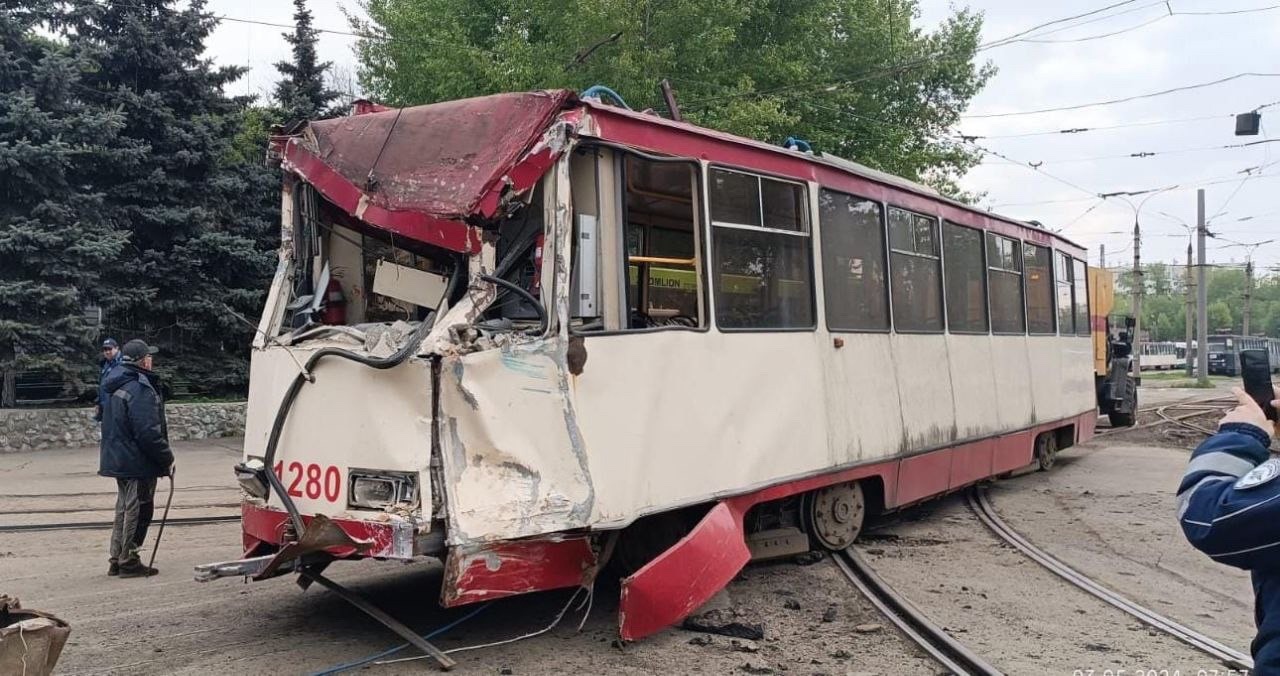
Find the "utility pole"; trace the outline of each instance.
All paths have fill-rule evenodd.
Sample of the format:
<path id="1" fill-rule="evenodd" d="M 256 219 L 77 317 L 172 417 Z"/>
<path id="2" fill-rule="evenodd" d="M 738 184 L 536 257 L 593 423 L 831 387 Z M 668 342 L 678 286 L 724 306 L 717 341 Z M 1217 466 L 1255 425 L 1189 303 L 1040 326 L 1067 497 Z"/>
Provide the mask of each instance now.
<path id="1" fill-rule="evenodd" d="M 1196 287 L 1197 303 L 1197 355 L 1196 359 L 1199 385 L 1204 386 L 1209 385 L 1208 374 L 1208 358 L 1207 339 L 1208 335 L 1206 266 L 1205 243 L 1206 234 L 1205 211 L 1205 189 L 1198 189 L 1197 194 L 1197 279 Z"/>
<path id="2" fill-rule="evenodd" d="M 1193 376 L 1193 366 L 1194 356 L 1192 352 L 1193 338 L 1193 314 L 1194 310 L 1193 301 L 1195 284 L 1192 275 L 1192 258 L 1193 248 L 1190 233 L 1188 239 L 1184 287 L 1185 291 L 1185 346 L 1184 353 L 1186 374 L 1189 378 Z"/>
<path id="3" fill-rule="evenodd" d="M 1246 259 L 1245 274 L 1245 283 L 1243 295 L 1244 302 L 1242 328 L 1242 335 L 1246 336 L 1250 335 L 1251 297 L 1252 280 L 1253 270 L 1251 257 Z"/>
<path id="4" fill-rule="evenodd" d="M 1133 273 L 1132 304 L 1134 320 L 1133 351 L 1133 376 L 1135 384 L 1141 384 L 1141 325 L 1142 299 L 1144 287 L 1141 265 L 1140 242 L 1140 230 L 1138 210 L 1135 208 L 1135 218 L 1133 232 Z"/>
<path id="5" fill-rule="evenodd" d="M 1106 253 L 1105 244 L 1100 244 L 1100 268 L 1105 270 L 1106 266 Z"/>

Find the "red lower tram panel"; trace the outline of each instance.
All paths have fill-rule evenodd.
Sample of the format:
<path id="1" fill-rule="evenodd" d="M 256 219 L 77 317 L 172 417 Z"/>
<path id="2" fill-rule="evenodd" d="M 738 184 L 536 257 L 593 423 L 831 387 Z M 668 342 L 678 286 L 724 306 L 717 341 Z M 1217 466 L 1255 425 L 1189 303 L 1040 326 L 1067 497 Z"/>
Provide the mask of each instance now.
<path id="1" fill-rule="evenodd" d="M 1011 434 L 777 485 L 717 502 L 686 536 L 623 581 L 619 609 L 620 634 L 624 640 L 638 640 L 679 622 L 725 587 L 750 559 L 742 519 L 752 506 L 843 482 L 872 478 L 879 482 L 886 508 L 895 508 L 958 489 L 982 479 L 997 476 L 1032 463 L 1035 438 L 1041 433 L 1072 424 L 1076 443 L 1094 436 L 1096 414 L 1089 412 L 1076 417 L 1044 424 Z M 553 534 L 547 536 L 448 549 L 440 603 L 450 607 L 539 591 L 568 588 L 589 584 L 598 569 L 597 553 L 589 534 Z M 335 518 L 333 522 L 354 540 L 373 543 L 364 556 L 405 559 L 414 558 L 414 530 L 409 520 L 389 523 Z M 247 504 L 242 507 L 245 551 L 252 552 L 264 544 L 279 545 L 287 517 L 284 511 Z M 332 551 L 337 556 L 350 556 L 354 551 Z"/>

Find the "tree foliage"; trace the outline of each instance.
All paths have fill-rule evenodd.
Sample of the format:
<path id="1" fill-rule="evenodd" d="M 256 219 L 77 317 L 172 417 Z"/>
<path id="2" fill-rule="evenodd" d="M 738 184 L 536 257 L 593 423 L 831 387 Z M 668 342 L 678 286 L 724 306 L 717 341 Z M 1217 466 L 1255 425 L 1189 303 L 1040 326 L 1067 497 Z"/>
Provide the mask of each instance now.
<path id="1" fill-rule="evenodd" d="M 292 59 L 274 64 L 282 77 L 276 84 L 274 91 L 275 103 L 280 109 L 286 121 L 316 119 L 327 116 L 332 112 L 331 107 L 340 94 L 326 87 L 325 76 L 332 63 L 318 61 L 316 47 L 318 32 L 312 25 L 312 15 L 306 4 L 306 0 L 294 0 L 295 12 L 293 16 L 295 23 L 294 31 L 282 34 L 291 47 Z"/>
<path id="2" fill-rule="evenodd" d="M 237 161 L 231 145 L 244 116 L 247 100 L 228 98 L 222 91 L 244 71 L 236 67 L 214 67 L 204 55 L 204 41 L 217 23 L 196 0 L 179 9 L 175 0 L 134 0 L 129 3 L 100 3 L 95 0 L 76 0 L 67 39 L 91 59 L 95 66 L 84 73 L 80 97 L 99 110 L 120 110 L 124 119 L 118 134 L 146 148 L 138 162 L 103 168 L 92 176 L 93 185 L 103 194 L 100 212 L 129 233 L 129 242 L 118 262 L 106 271 L 113 293 L 105 302 L 110 326 L 119 339 L 141 337 L 162 347 L 161 367 L 199 390 L 212 391 L 241 386 L 247 378 L 247 346 L 251 333 L 226 307 L 253 316 L 260 308 L 271 267 L 269 213 L 260 212 L 264 183 L 253 167 Z"/>
<path id="3" fill-rule="evenodd" d="M 29 2 L 0 11 L 0 262 L 0 365 L 4 385 L 0 405 L 13 405 L 17 371 L 42 369 L 67 377 L 91 364 L 96 325 L 86 320 L 86 311 L 101 301 L 100 271 L 120 253 L 125 236 L 103 210 L 106 197 L 93 178 L 99 173 L 137 165 L 143 148 L 122 136 L 124 117 L 118 110 L 90 107 L 81 98 L 81 75 L 89 63 L 75 51 L 37 31 L 59 17 L 55 2 Z"/>
<path id="4" fill-rule="evenodd" d="M 1144 288 L 1142 330 L 1152 341 L 1184 341 L 1185 333 L 1188 283 L 1184 266 L 1157 263 L 1144 266 Z M 1206 269 L 1208 328 L 1209 333 L 1243 334 L 1246 276 L 1242 267 L 1214 267 Z M 1273 275 L 1255 276 L 1251 295 L 1251 316 L 1249 333 L 1280 338 L 1280 277 Z M 1131 295 L 1133 288 L 1131 271 L 1124 269 L 1117 278 L 1115 313 L 1130 314 L 1132 305 Z M 1194 291 L 1194 268 L 1190 289 Z"/>
<path id="5" fill-rule="evenodd" d="M 363 0 L 369 21 L 353 20 L 358 29 L 374 36 L 358 42 L 362 86 L 375 97 L 396 105 L 419 104 L 505 91 L 563 87 L 581 90 L 598 83 L 612 87 L 635 108 L 665 110 L 657 84 L 667 77 L 678 91 L 682 111 L 693 123 L 771 142 L 794 136 L 806 139 L 818 149 L 909 178 L 924 180 L 956 195 L 954 180 L 979 158 L 948 133 L 970 101 L 994 73 L 992 65 L 976 63 L 982 16 L 967 10 L 956 11 L 932 33 L 913 25 L 919 14 L 916 0 L 887 2 L 883 0 L 703 0 L 563 2 L 552 0 Z"/>

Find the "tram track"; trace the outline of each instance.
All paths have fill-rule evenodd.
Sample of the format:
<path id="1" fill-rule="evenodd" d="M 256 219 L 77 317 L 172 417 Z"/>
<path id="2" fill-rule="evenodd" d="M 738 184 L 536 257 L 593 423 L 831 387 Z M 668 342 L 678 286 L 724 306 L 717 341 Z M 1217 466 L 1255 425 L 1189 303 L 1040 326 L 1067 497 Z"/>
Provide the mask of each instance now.
<path id="1" fill-rule="evenodd" d="M 1154 406 L 1138 409 L 1137 414 L 1151 413 L 1158 417 L 1154 420 L 1134 426 L 1100 430 L 1094 435 L 1099 437 L 1148 429 L 1168 424 L 1174 424 L 1207 435 L 1214 434 L 1212 430 L 1188 421 L 1207 414 L 1224 412 L 1236 403 L 1233 397 L 1216 396 L 1209 398 Z M 1184 412 L 1176 412 L 1175 409 L 1191 409 Z"/>
<path id="2" fill-rule="evenodd" d="M 978 486 L 969 491 L 966 498 L 970 508 L 990 531 L 1003 541 L 1067 582 L 1142 622 L 1212 657 L 1231 669 L 1253 670 L 1253 664 L 1250 656 L 1132 601 L 1100 584 L 1035 546 L 1006 524 L 998 515 L 987 497 L 985 487 Z"/>
<path id="3" fill-rule="evenodd" d="M 963 675 L 982 675 L 999 676 L 1004 674 L 949 635 L 895 591 L 877 575 L 851 546 L 831 557 L 845 577 L 893 624 L 934 659 L 952 673 Z"/>
<path id="4" fill-rule="evenodd" d="M 9 533 L 78 530 L 105 530 L 113 527 L 114 521 L 97 521 L 93 522 L 71 522 L 36 524 L 0 524 L 0 534 Z M 191 526 L 232 522 L 241 520 L 239 513 L 232 515 L 223 515 L 192 517 L 171 517 L 165 522 L 169 526 Z"/>

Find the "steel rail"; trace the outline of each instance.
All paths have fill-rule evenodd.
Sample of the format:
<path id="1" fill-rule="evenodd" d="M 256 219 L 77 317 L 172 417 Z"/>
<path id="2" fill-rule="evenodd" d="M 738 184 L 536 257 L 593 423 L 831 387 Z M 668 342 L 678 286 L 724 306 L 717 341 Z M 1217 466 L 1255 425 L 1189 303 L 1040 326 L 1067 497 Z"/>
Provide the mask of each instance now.
<path id="1" fill-rule="evenodd" d="M 1191 423 L 1182 423 L 1185 419 L 1203 415 L 1214 410 L 1223 410 L 1230 406 L 1216 406 L 1211 404 L 1226 404 L 1235 402 L 1234 398 L 1226 398 L 1219 396 L 1214 398 L 1175 403 L 1138 409 L 1137 413 L 1155 413 L 1160 418 L 1154 421 L 1129 427 L 1109 428 L 1094 433 L 1097 437 L 1145 429 L 1171 423 L 1183 425 L 1201 432 L 1207 431 Z M 1173 416 L 1167 415 L 1166 410 L 1173 408 L 1185 408 L 1187 407 L 1202 407 L 1202 410 L 1193 411 L 1185 414 Z"/>
<path id="2" fill-rule="evenodd" d="M 47 524 L 22 524 L 0 525 L 0 533 L 34 532 L 45 531 L 74 530 L 100 530 L 111 529 L 114 525 L 114 521 L 103 521 L 101 522 L 71 522 Z M 190 517 L 171 518 L 167 521 L 170 526 L 185 526 L 224 523 L 241 520 L 241 514 L 224 516 Z"/>
<path id="3" fill-rule="evenodd" d="M 1224 413 L 1225 409 L 1216 407 L 1203 409 L 1176 416 L 1171 416 L 1166 412 L 1168 408 L 1173 408 L 1173 406 L 1167 406 L 1156 409 L 1155 413 L 1165 422 L 1172 423 L 1185 428 L 1198 432 L 1207 436 L 1211 436 L 1216 432 L 1187 421 L 1187 419 L 1204 415 L 1215 412 Z"/>
<path id="4" fill-rule="evenodd" d="M 972 675 L 1003 676 L 1003 674 L 949 635 L 925 616 L 908 601 L 896 592 L 874 573 L 857 552 L 851 547 L 834 554 L 832 558 L 841 571 L 858 590 L 888 619 L 913 641 L 951 673 L 963 676 Z"/>
<path id="5" fill-rule="evenodd" d="M 1145 624 L 1161 631 L 1217 659 L 1230 668 L 1253 670 L 1253 661 L 1249 656 L 1134 602 L 1098 583 L 1036 547 L 1007 525 L 996 513 L 987 497 L 985 488 L 979 486 L 968 492 L 967 499 L 970 506 L 984 524 L 1000 538 L 1066 581 L 1112 606 L 1134 617 Z"/>

